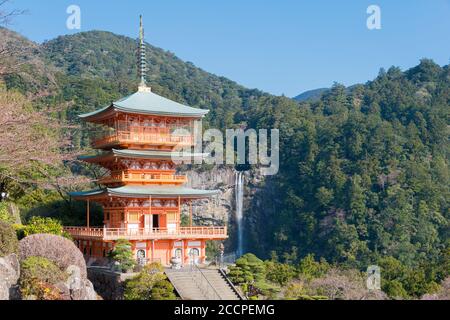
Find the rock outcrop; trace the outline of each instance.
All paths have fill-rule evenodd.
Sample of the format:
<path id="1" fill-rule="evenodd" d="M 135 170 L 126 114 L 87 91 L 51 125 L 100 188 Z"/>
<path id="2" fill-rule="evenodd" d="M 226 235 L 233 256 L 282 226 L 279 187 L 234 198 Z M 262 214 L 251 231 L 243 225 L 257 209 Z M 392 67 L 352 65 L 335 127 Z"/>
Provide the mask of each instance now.
<path id="1" fill-rule="evenodd" d="M 200 200 L 193 203 L 193 221 L 195 225 L 220 225 L 227 224 L 230 238 L 225 243 L 226 251 L 231 252 L 235 250 L 237 242 L 236 235 L 235 210 L 236 210 L 235 195 L 236 171 L 232 166 L 217 166 L 212 169 L 203 171 L 196 168 L 182 172 L 188 176 L 189 180 L 188 186 L 200 189 L 217 189 L 221 192 L 216 196 L 210 199 Z M 245 185 L 243 209 L 244 213 L 243 218 L 244 230 L 244 246 L 249 250 L 264 250 L 253 239 L 260 239 L 262 235 L 258 231 L 255 227 L 257 224 L 261 225 L 261 219 L 264 219 L 265 223 L 270 223 L 271 215 L 275 214 L 273 205 L 276 198 L 275 193 L 276 193 L 270 178 L 265 176 L 257 169 L 246 171 L 244 181 Z M 189 216 L 189 207 L 184 206 L 182 213 Z"/>
<path id="2" fill-rule="evenodd" d="M 102 267 L 88 267 L 88 276 L 90 280 L 93 284 L 96 292 L 105 300 L 123 300 L 124 286 L 125 281 L 137 275 L 136 273 L 130 273 L 126 274 L 113 271 L 108 268 Z"/>
<path id="3" fill-rule="evenodd" d="M 70 265 L 65 272 L 69 274 L 68 278 L 65 282 L 61 282 L 56 285 L 60 292 L 63 300 L 98 300 L 97 292 L 96 294 L 93 284 L 86 278 L 82 276 L 79 267 L 74 265 Z"/>
<path id="4" fill-rule="evenodd" d="M 26 237 L 19 242 L 19 253 L 20 261 L 24 260 L 31 256 L 40 256 L 51 260 L 69 275 L 67 281 L 55 284 L 58 290 L 62 300 L 97 300 L 98 296 L 94 289 L 93 284 L 88 280 L 87 275 L 86 263 L 83 256 L 77 247 L 68 239 L 58 236 L 46 234 L 37 234 Z"/>
<path id="5" fill-rule="evenodd" d="M 193 203 L 193 220 L 196 225 L 222 225 L 228 223 L 232 214 L 234 205 L 234 196 L 235 172 L 233 168 L 227 167 L 216 167 L 211 170 L 204 171 L 196 170 L 191 170 L 183 172 L 188 176 L 188 182 L 187 186 L 198 189 L 219 190 L 219 194 L 209 199 L 200 200 Z M 189 215 L 189 207 L 184 206 L 182 214 Z"/>
<path id="6" fill-rule="evenodd" d="M 82 277 L 85 278 L 87 277 L 85 260 L 81 252 L 71 240 L 59 236 L 47 234 L 35 234 L 26 237 L 19 242 L 19 252 L 20 262 L 32 256 L 38 256 L 46 258 L 52 261 L 59 266 L 61 270 L 66 270 L 69 266 L 74 265 L 78 266 Z"/>
<path id="7" fill-rule="evenodd" d="M 0 300 L 14 300 L 20 298 L 17 282 L 20 276 L 20 266 L 17 254 L 11 254 L 4 257 L 0 257 Z"/>

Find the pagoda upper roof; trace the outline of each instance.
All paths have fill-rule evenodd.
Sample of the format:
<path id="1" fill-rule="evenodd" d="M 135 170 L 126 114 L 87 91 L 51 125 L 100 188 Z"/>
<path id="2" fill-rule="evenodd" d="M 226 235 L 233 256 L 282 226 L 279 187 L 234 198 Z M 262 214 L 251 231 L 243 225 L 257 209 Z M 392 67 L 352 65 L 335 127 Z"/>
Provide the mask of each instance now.
<path id="1" fill-rule="evenodd" d="M 208 110 L 190 107 L 163 97 L 151 92 L 150 88 L 145 88 L 146 90 L 140 90 L 128 96 L 113 102 L 108 106 L 93 112 L 79 115 L 79 117 L 88 120 L 115 110 L 121 111 L 127 113 L 166 116 L 189 117 L 202 117 L 210 111 Z"/>
<path id="2" fill-rule="evenodd" d="M 149 150 L 143 150 L 123 149 L 121 150 L 117 149 L 113 149 L 109 152 L 97 155 L 83 156 L 79 156 L 78 159 L 88 162 L 97 162 L 103 159 L 114 158 L 127 158 L 150 159 L 155 159 L 168 160 L 177 158 L 181 160 L 185 159 L 202 158 L 202 159 L 210 155 L 206 153 L 189 153 L 173 151 Z"/>
<path id="3" fill-rule="evenodd" d="M 160 198 L 173 198 L 179 196 L 185 198 L 206 198 L 218 194 L 219 190 L 200 190 L 184 187 L 170 186 L 166 187 L 162 186 L 138 186 L 128 185 L 123 187 L 99 189 L 82 192 L 75 192 L 69 193 L 70 196 L 81 199 L 86 198 L 97 197 L 105 195 L 105 196 L 122 197 L 149 198 L 150 196 Z"/>

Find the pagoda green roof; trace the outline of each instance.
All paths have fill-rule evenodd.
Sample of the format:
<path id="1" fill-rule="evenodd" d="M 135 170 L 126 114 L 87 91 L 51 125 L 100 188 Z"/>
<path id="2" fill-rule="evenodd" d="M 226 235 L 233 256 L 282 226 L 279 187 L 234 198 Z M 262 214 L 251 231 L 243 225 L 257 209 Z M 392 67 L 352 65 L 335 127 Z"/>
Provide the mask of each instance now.
<path id="1" fill-rule="evenodd" d="M 121 150 L 117 149 L 113 149 L 109 152 L 97 155 L 83 156 L 79 156 L 78 159 L 86 161 L 93 160 L 103 157 L 112 156 L 120 158 L 128 158 L 151 159 L 173 159 L 177 158 L 181 160 L 185 159 L 202 158 L 209 156 L 209 154 L 205 153 L 191 153 L 172 151 L 150 150 L 141 150 L 125 149 Z"/>
<path id="2" fill-rule="evenodd" d="M 167 116 L 190 117 L 202 117 L 208 113 L 208 110 L 200 109 L 187 106 L 158 95 L 148 90 L 140 90 L 140 91 L 116 101 L 106 107 L 93 112 L 79 115 L 79 117 L 85 119 L 96 116 L 113 109 L 129 113 Z"/>
<path id="3" fill-rule="evenodd" d="M 126 197 L 147 198 L 151 196 L 162 198 L 171 198 L 180 196 L 186 198 L 206 198 L 218 194 L 219 190 L 201 190 L 184 187 L 170 186 L 166 187 L 160 186 L 134 186 L 129 185 L 120 187 L 100 189 L 82 192 L 73 192 L 68 194 L 71 196 L 77 198 L 89 197 L 103 195 L 122 197 Z"/>

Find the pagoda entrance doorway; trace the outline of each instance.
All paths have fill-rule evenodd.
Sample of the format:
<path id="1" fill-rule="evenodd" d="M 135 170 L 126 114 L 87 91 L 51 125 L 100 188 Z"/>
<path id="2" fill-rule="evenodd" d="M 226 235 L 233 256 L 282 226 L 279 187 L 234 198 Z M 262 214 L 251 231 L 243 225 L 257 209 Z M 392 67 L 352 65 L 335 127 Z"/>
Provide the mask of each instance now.
<path id="1" fill-rule="evenodd" d="M 157 228 L 161 227 L 159 225 L 159 216 L 158 214 L 154 214 L 152 219 L 154 220 L 152 220 L 153 224 L 153 228 Z"/>
<path id="2" fill-rule="evenodd" d="M 144 228 L 146 232 L 147 233 L 152 232 L 153 227 L 152 225 L 153 219 L 151 214 L 145 214 L 144 217 Z"/>

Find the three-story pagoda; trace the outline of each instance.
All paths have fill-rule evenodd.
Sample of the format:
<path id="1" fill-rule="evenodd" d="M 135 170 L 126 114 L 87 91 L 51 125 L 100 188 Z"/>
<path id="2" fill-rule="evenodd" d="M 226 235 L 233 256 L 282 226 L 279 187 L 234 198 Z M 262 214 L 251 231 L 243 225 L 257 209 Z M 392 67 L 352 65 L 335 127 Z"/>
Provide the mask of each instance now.
<path id="1" fill-rule="evenodd" d="M 152 92 L 145 82 L 146 65 L 144 37 L 141 19 L 139 54 L 139 71 L 141 82 L 136 93 L 112 103 L 105 108 L 79 116 L 84 120 L 94 124 L 100 129 L 92 138 L 92 147 L 103 151 L 100 155 L 80 157 L 86 162 L 99 165 L 109 170 L 109 175 L 98 181 L 102 188 L 91 191 L 70 193 L 74 199 L 87 201 L 87 227 L 66 227 L 65 229 L 71 234 L 79 248 L 85 255 L 95 257 L 105 257 L 114 247 L 114 243 L 119 239 L 128 239 L 131 243 L 136 259 L 141 262 L 157 261 L 165 265 L 169 265 L 173 257 L 184 263 L 203 263 L 206 257 L 205 249 L 207 240 L 222 240 L 227 238 L 226 226 L 218 227 L 192 226 L 192 201 L 213 196 L 217 191 L 198 190 L 186 187 L 187 176 L 176 174 L 176 164 L 173 157 L 177 146 L 192 147 L 194 143 L 194 123 L 202 119 L 208 111 L 187 106 L 167 99 Z M 91 227 L 89 223 L 89 204 L 93 200 L 103 207 L 104 223 L 102 227 Z M 181 226 L 181 216 L 182 206 L 187 204 L 190 208 L 190 225 L 185 227 Z M 203 154 L 190 154 L 191 157 L 203 157 Z M 179 129 L 183 129 L 181 135 Z"/>

